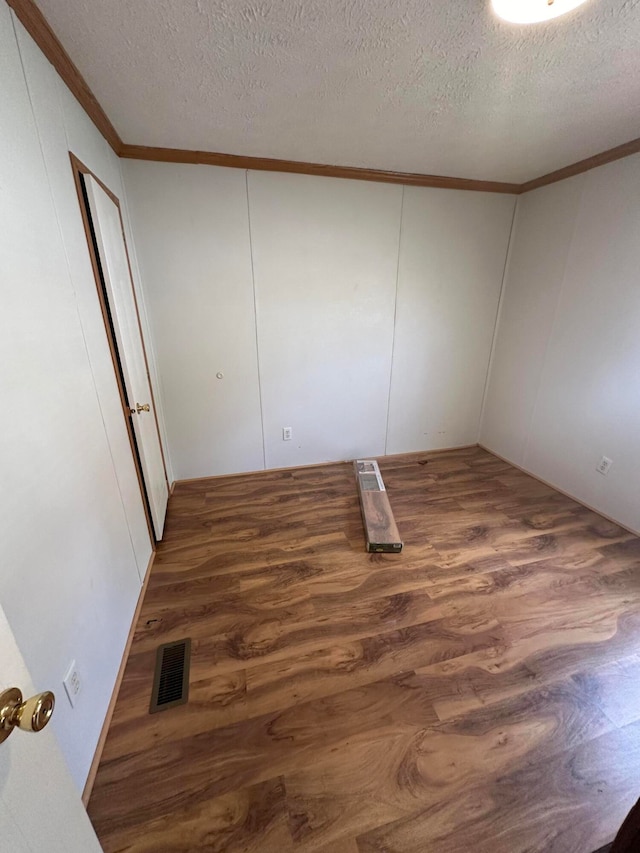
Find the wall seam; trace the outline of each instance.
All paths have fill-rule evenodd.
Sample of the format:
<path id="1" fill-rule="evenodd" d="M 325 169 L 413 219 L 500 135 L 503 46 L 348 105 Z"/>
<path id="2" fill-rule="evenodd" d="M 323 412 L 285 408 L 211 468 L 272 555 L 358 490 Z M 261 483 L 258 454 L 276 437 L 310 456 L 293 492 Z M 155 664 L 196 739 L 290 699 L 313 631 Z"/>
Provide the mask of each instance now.
<path id="1" fill-rule="evenodd" d="M 263 468 L 267 470 L 265 429 L 260 362 L 260 354 L 258 324 L 258 310 L 253 247 L 250 204 L 249 185 L 249 170 L 245 170 L 245 182 L 247 206 L 249 250 L 251 269 L 254 311 L 254 323 L 256 354 L 256 360 L 258 387 L 263 455 Z"/>
<path id="2" fill-rule="evenodd" d="M 389 376 L 389 385 L 387 401 L 387 413 L 385 429 L 385 434 L 384 455 L 387 456 L 389 433 L 389 428 L 390 412 L 395 351 L 397 320 L 399 277 L 401 246 L 404 209 L 405 189 L 405 185 L 402 185 L 402 189 L 399 222 L 395 288 L 392 342 L 391 345 L 391 354 Z"/>
<path id="3" fill-rule="evenodd" d="M 570 238 L 568 243 L 553 314 L 553 318 L 545 346 L 543 357 L 538 378 L 534 400 L 524 439 L 522 455 L 522 466 L 526 466 L 530 444 L 532 427 L 535 420 L 542 385 L 542 381 L 548 359 L 550 345 L 557 325 L 559 308 L 565 283 L 568 265 L 577 230 L 578 220 L 585 188 L 586 178 L 581 178 L 582 184 L 575 210 L 575 216 Z"/>
<path id="4" fill-rule="evenodd" d="M 500 291 L 495 315 L 490 352 L 486 371 L 481 404 L 477 427 L 477 440 L 480 441 L 485 414 L 487 397 L 497 344 L 498 334 L 506 289 L 506 284 L 512 252 L 513 241 L 518 212 L 520 208 L 520 197 L 516 197 L 509 232 L 501 281 Z"/>

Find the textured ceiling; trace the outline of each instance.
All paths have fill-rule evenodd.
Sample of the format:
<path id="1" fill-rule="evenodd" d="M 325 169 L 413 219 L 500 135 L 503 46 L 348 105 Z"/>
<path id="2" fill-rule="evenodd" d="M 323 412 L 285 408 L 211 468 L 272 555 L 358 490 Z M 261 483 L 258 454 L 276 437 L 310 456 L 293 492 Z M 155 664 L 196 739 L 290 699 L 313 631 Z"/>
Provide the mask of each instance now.
<path id="1" fill-rule="evenodd" d="M 514 26 L 494 17 L 486 0 L 184 0 L 36 0 L 47 19 L 126 143 L 192 149 L 520 183 L 640 136 L 640 0 L 593 0 L 569 15 L 545 24 Z"/>

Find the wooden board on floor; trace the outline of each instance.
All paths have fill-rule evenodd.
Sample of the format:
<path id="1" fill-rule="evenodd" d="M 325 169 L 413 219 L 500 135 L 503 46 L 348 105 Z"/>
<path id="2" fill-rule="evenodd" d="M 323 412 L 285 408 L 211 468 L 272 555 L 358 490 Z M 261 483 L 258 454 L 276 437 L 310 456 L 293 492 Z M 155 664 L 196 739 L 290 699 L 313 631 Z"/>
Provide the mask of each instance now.
<path id="1" fill-rule="evenodd" d="M 355 474 L 365 534 L 366 550 L 370 552 L 393 553 L 401 553 L 403 545 L 379 468 L 378 463 L 374 460 L 356 460 L 354 464 Z"/>

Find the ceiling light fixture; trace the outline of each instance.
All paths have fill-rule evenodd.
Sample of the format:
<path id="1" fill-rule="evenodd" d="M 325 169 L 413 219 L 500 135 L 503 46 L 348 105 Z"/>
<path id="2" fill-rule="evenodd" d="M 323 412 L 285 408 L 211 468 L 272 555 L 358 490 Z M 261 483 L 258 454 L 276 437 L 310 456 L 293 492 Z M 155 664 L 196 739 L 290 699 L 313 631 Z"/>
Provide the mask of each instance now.
<path id="1" fill-rule="evenodd" d="M 493 8 L 497 15 L 506 20 L 513 23 L 524 24 L 546 21 L 560 16 L 583 4 L 587 0 L 492 0 Z"/>

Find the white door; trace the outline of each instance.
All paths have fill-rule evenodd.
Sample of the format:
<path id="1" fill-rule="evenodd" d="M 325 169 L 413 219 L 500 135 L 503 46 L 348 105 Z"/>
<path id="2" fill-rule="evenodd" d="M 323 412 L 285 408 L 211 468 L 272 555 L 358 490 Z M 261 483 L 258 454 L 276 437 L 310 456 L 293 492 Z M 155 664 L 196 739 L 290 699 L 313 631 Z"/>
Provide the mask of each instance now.
<path id="1" fill-rule="evenodd" d="M 141 334 L 119 208 L 93 177 L 85 174 L 84 178 L 97 245 L 113 323 L 129 406 L 136 411 L 131 416 L 156 537 L 161 540 L 168 499 L 168 489 Z"/>
<path id="2" fill-rule="evenodd" d="M 50 724 L 38 734 L 16 730 L 0 745 L 0 850 L 19 853 L 98 853 L 102 850 L 82 803 L 80 795 L 73 783 L 63 759 Z M 18 687 L 26 698 L 51 686 L 45 685 L 34 686 L 3 610 L 0 606 L 0 691 L 13 687 Z"/>

